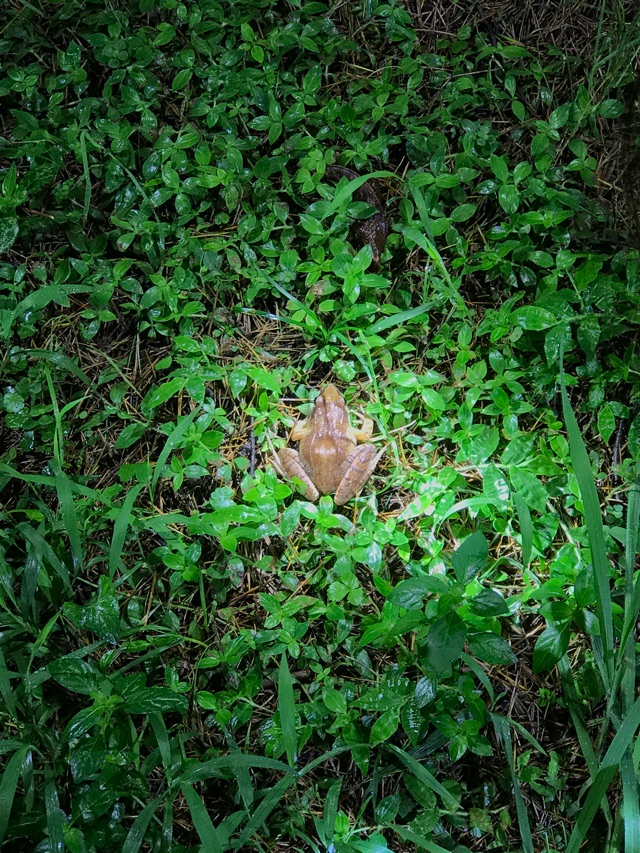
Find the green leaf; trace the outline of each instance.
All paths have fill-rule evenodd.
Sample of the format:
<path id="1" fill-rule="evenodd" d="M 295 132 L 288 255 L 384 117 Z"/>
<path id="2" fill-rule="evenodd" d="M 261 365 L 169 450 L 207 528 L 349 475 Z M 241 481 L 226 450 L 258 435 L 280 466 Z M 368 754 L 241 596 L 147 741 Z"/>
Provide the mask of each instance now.
<path id="1" fill-rule="evenodd" d="M 510 184 L 503 184 L 500 188 L 498 194 L 498 200 L 500 205 L 505 212 L 512 215 L 518 211 L 520 196 L 519 192 L 515 186 Z"/>
<path id="2" fill-rule="evenodd" d="M 557 626 L 549 625 L 539 636 L 534 647 L 533 664 L 533 671 L 536 673 L 548 670 L 556 664 L 567 651 L 570 637 L 570 623 L 566 623 L 560 630 Z"/>
<path id="3" fill-rule="evenodd" d="M 508 166 L 504 160 L 504 159 L 494 154 L 491 154 L 490 161 L 491 168 L 495 176 L 502 182 L 506 182 L 509 177 L 509 171 Z"/>
<path id="4" fill-rule="evenodd" d="M 77 657 L 66 656 L 50 663 L 47 669 L 54 680 L 70 691 L 86 695 L 100 692 L 101 686 L 105 681 L 105 677 L 88 662 Z"/>
<path id="5" fill-rule="evenodd" d="M 485 662 L 496 666 L 509 665 L 517 662 L 517 658 L 508 642 L 501 637 L 491 632 L 485 632 L 468 636 L 468 641 L 469 651 L 476 657 Z"/>
<path id="6" fill-rule="evenodd" d="M 556 324 L 557 320 L 555 316 L 548 310 L 535 306 L 525 306 L 514 310 L 511 316 L 512 321 L 516 325 L 526 330 L 539 331 L 550 327 Z"/>
<path id="7" fill-rule="evenodd" d="M 458 206 L 451 212 L 450 217 L 451 221 L 456 222 L 464 222 L 471 218 L 476 212 L 478 205 L 471 203 L 466 203 Z"/>
<path id="8" fill-rule="evenodd" d="M 454 612 L 449 612 L 435 621 L 431 627 L 425 642 L 429 662 L 438 675 L 447 675 L 451 673 L 452 664 L 458 659 L 463 649 L 467 631 L 466 623 Z"/>
<path id="9" fill-rule="evenodd" d="M 142 411 L 150 411 L 160 406 L 176 394 L 183 390 L 186 383 L 186 378 L 181 376 L 177 376 L 157 387 L 153 388 L 146 396 L 142 404 Z"/>
<path id="10" fill-rule="evenodd" d="M 255 384 L 277 395 L 281 395 L 281 385 L 273 373 L 258 367 L 247 367 L 245 369 L 248 376 L 253 380 Z"/>
<path id="11" fill-rule="evenodd" d="M 577 338 L 580 345 L 589 360 L 595 357 L 596 347 L 599 341 L 601 333 L 600 324 L 598 318 L 596 316 L 584 318 L 577 330 Z"/>
<path id="12" fill-rule="evenodd" d="M 597 422 L 599 432 L 605 444 L 608 444 L 615 429 L 616 421 L 611 405 L 607 402 L 598 413 Z"/>
<path id="13" fill-rule="evenodd" d="M 347 713 L 347 702 L 346 697 L 333 687 L 326 686 L 323 690 L 322 697 L 325 705 L 330 712 L 341 716 Z"/>
<path id="14" fill-rule="evenodd" d="M 492 589 L 483 589 L 469 601 L 470 609 L 477 615 L 485 617 L 507 615 L 509 612 L 509 608 L 505 600 L 501 594 Z"/>
<path id="15" fill-rule="evenodd" d="M 399 708 L 392 708 L 382 714 L 372 726 L 370 734 L 370 744 L 374 746 L 389 740 L 396 731 L 399 725 Z"/>
<path id="16" fill-rule="evenodd" d="M 532 509 L 542 514 L 546 511 L 547 503 L 550 497 L 548 489 L 535 474 L 530 471 L 523 468 L 513 466 L 508 469 L 509 477 L 514 492 L 518 493 L 524 500 L 528 509 Z"/>
<path id="17" fill-rule="evenodd" d="M 17 238 L 19 231 L 18 219 L 14 216 L 5 216 L 0 218 L 0 254 L 8 251 L 14 243 Z"/>
<path id="18" fill-rule="evenodd" d="M 493 465 L 488 465 L 483 472 L 483 492 L 491 503 L 504 510 L 507 507 L 510 495 L 510 491 L 509 486 L 502 471 Z"/>
<path id="19" fill-rule="evenodd" d="M 154 40 L 154 45 L 158 46 L 162 46 L 167 44 L 175 37 L 176 31 L 174 27 L 167 23 L 160 23 L 158 26 L 159 33 Z"/>
<path id="20" fill-rule="evenodd" d="M 624 112 L 624 105 L 620 100 L 614 99 L 604 99 L 598 106 L 598 112 L 601 117 L 609 119 L 621 116 Z"/>
<path id="21" fill-rule="evenodd" d="M 555 109 L 551 114 L 549 118 L 549 124 L 552 129 L 557 130 L 563 127 L 567 123 L 569 116 L 571 107 L 571 103 L 566 103 Z"/>
<path id="22" fill-rule="evenodd" d="M 549 329 L 545 336 L 545 354 L 547 359 L 547 363 L 550 367 L 559 363 L 563 353 L 568 351 L 570 347 L 572 338 L 571 327 L 568 323 L 557 323 L 559 324 Z"/>
<path id="23" fill-rule="evenodd" d="M 115 441 L 114 446 L 116 450 L 125 450 L 132 445 L 136 443 L 144 435 L 147 430 L 148 424 L 144 423 L 145 424 L 130 424 L 124 428 L 118 437 Z"/>
<path id="24" fill-rule="evenodd" d="M 101 639 L 115 644 L 120 636 L 120 620 L 119 603 L 112 582 L 106 575 L 99 577 L 99 588 L 98 593 L 91 603 L 84 606 L 79 606 L 70 602 L 64 604 L 64 614 L 80 629 L 92 631 Z"/>
<path id="25" fill-rule="evenodd" d="M 452 556 L 452 562 L 458 581 L 461 585 L 466 585 L 485 567 L 488 557 L 488 543 L 482 531 L 478 531 L 466 538 Z"/>
<path id="26" fill-rule="evenodd" d="M 184 713 L 188 705 L 187 698 L 166 687 L 150 687 L 143 683 L 136 683 L 132 688 L 127 687 L 122 692 L 123 703 L 122 707 L 131 714 L 162 714 L 172 712 Z"/>
<path id="27" fill-rule="evenodd" d="M 419 577 L 415 578 L 409 578 L 402 581 L 395 587 L 389 596 L 389 601 L 393 604 L 404 608 L 410 610 L 420 609 L 424 598 L 430 593 L 438 594 L 446 591 L 447 587 L 446 583 L 442 578 L 432 577 Z"/>

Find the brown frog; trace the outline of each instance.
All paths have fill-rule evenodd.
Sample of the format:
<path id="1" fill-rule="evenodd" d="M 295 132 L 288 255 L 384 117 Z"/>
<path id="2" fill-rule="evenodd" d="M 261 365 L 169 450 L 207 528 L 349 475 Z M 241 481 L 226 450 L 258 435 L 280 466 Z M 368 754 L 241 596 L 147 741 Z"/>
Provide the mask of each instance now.
<path id="1" fill-rule="evenodd" d="M 389 226 L 384 213 L 384 209 L 381 201 L 371 181 L 367 182 L 353 192 L 353 199 L 357 201 L 363 201 L 369 204 L 378 211 L 368 219 L 356 221 L 352 227 L 352 231 L 358 238 L 362 245 L 369 243 L 372 249 L 372 257 L 374 269 L 380 268 L 381 256 L 384 251 L 389 231 Z M 328 165 L 324 174 L 331 180 L 338 180 L 344 176 L 350 181 L 359 177 L 358 173 L 346 167 L 338 165 Z"/>
<path id="2" fill-rule="evenodd" d="M 360 492 L 375 468 L 385 449 L 378 450 L 373 444 L 356 445 L 358 441 L 366 441 L 372 436 L 373 424 L 370 418 L 363 418 L 362 428 L 358 430 L 351 426 L 344 398 L 334 384 L 328 384 L 316 399 L 311 414 L 294 425 L 290 435 L 291 440 L 299 441 L 298 451 L 288 448 L 281 449 L 274 459 L 275 466 L 280 473 L 289 478 L 296 477 L 306 485 L 305 498 L 315 502 L 321 494 L 335 493 L 334 501 L 336 505 L 342 505 Z"/>

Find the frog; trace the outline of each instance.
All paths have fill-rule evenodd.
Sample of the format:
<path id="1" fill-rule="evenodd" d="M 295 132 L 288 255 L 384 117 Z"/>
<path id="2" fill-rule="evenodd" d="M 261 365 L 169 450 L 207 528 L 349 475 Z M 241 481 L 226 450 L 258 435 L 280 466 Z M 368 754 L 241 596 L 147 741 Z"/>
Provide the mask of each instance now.
<path id="1" fill-rule="evenodd" d="M 288 447 L 282 449 L 275 455 L 274 466 L 283 476 L 300 480 L 304 485 L 304 495 L 308 501 L 317 501 L 320 495 L 334 494 L 334 505 L 342 505 L 361 492 L 386 448 L 379 449 L 369 442 L 373 431 L 373 420 L 364 416 L 360 430 L 351 426 L 348 412 L 343 395 L 334 384 L 330 383 L 318 394 L 309 417 L 295 423 L 290 434 L 290 440 L 299 442 L 298 451 Z"/>

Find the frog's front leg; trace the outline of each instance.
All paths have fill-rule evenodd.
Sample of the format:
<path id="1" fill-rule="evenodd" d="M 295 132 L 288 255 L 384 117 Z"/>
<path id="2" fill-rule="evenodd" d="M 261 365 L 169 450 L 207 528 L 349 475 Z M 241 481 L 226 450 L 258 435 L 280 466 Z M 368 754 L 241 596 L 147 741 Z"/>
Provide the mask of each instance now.
<path id="1" fill-rule="evenodd" d="M 357 415 L 362 420 L 362 424 L 360 428 L 349 427 L 351 435 L 356 442 L 368 442 L 372 435 L 374 423 L 372 419 L 366 416 Z"/>
<path id="2" fill-rule="evenodd" d="M 342 477 L 335 494 L 334 501 L 336 505 L 342 505 L 360 492 L 373 472 L 379 460 L 387 448 L 385 447 L 378 451 L 373 444 L 363 444 L 353 449 L 342 466 Z"/>
<path id="3" fill-rule="evenodd" d="M 319 496 L 318 490 L 303 467 L 298 452 L 291 448 L 283 448 L 275 455 L 274 460 L 276 469 L 284 476 L 291 479 L 296 478 L 303 482 L 306 487 L 304 495 L 307 500 L 316 501 Z"/>

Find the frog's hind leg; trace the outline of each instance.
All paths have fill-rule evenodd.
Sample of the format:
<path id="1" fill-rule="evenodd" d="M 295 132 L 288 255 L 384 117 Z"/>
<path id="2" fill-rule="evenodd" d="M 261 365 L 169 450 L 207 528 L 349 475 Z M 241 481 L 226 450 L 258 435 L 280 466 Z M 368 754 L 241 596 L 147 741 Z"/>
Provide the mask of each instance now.
<path id="1" fill-rule="evenodd" d="M 364 444 L 355 448 L 344 463 L 341 471 L 342 477 L 335 494 L 334 501 L 335 505 L 342 505 L 360 492 L 373 472 L 379 460 L 387 448 L 385 447 L 378 451 L 373 444 Z"/>
<path id="2" fill-rule="evenodd" d="M 305 484 L 304 496 L 307 500 L 316 501 L 319 497 L 319 493 L 302 464 L 298 452 L 291 448 L 282 448 L 276 455 L 274 460 L 278 464 L 273 466 L 284 476 L 289 479 L 296 478 Z"/>

